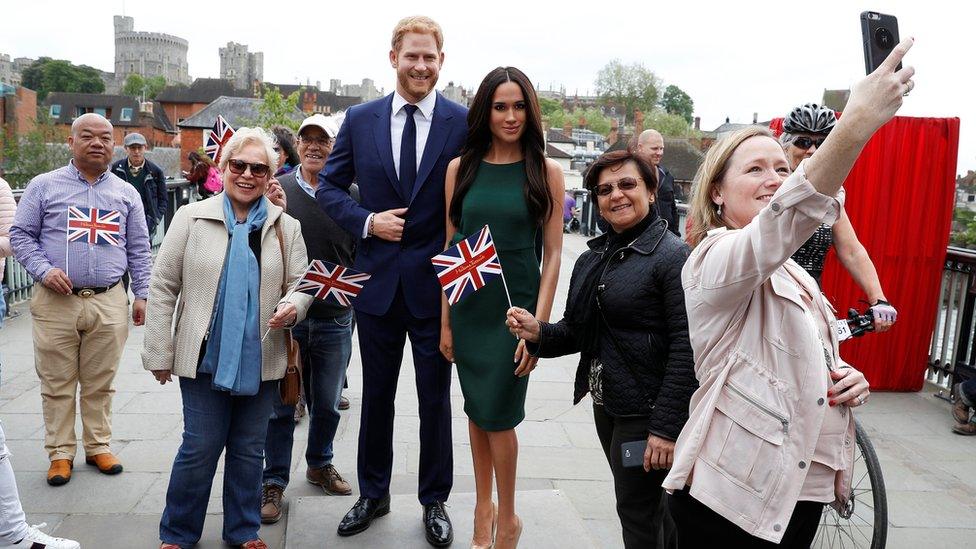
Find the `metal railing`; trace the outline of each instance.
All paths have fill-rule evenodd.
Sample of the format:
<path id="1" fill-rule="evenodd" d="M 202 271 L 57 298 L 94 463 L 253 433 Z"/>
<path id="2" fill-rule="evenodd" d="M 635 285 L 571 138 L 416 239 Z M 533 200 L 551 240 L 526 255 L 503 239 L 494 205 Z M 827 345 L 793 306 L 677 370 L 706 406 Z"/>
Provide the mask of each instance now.
<path id="1" fill-rule="evenodd" d="M 926 379 L 946 389 L 951 388 L 956 377 L 964 370 L 973 371 L 976 361 L 974 309 L 976 303 L 976 251 L 950 246 L 947 250 L 940 292 L 939 306 L 935 312 L 936 316 L 931 342 Z"/>
<path id="2" fill-rule="evenodd" d="M 27 271 L 12 256 L 5 259 L 6 263 L 3 282 L 6 288 L 6 297 L 8 314 L 10 314 L 12 305 L 26 301 L 31 298 L 34 281 Z M 169 205 L 164 221 L 157 229 L 156 234 L 152 236 L 152 252 L 156 252 L 177 208 L 196 200 L 196 186 L 184 179 L 166 181 Z M 15 200 L 19 202 L 23 189 L 13 190 Z"/>

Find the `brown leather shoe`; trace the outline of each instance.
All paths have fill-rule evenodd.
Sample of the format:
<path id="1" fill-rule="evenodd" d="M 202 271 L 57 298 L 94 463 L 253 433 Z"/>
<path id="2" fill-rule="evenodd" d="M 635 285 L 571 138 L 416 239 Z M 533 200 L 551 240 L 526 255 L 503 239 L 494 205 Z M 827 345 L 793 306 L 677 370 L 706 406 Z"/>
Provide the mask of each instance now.
<path id="1" fill-rule="evenodd" d="M 970 407 L 964 403 L 960 395 L 960 384 L 957 384 L 953 389 L 953 397 L 954 395 L 953 405 L 951 411 L 953 417 L 958 424 L 965 424 L 969 422 L 970 416 Z"/>
<path id="2" fill-rule="evenodd" d="M 274 484 L 264 484 L 262 491 L 262 506 L 260 512 L 262 524 L 273 524 L 279 521 L 282 515 L 282 510 L 283 488 Z"/>
<path id="3" fill-rule="evenodd" d="M 55 459 L 57 460 L 52 460 L 47 475 L 47 483 L 52 486 L 60 486 L 69 482 L 71 477 L 73 465 L 72 460 L 64 459 Z"/>
<path id="4" fill-rule="evenodd" d="M 239 549 L 269 549 L 265 542 L 259 539 L 247 541 L 243 544 L 239 545 Z"/>
<path id="5" fill-rule="evenodd" d="M 340 475 L 331 463 L 321 468 L 309 469 L 306 474 L 307 481 L 322 488 L 329 495 L 352 495 L 352 490 L 350 484 Z"/>
<path id="6" fill-rule="evenodd" d="M 951 428 L 954 433 L 966 436 L 976 436 L 976 423 L 968 422 L 969 423 L 961 424 L 958 423 Z"/>
<path id="7" fill-rule="evenodd" d="M 101 473 L 109 475 L 113 475 L 121 473 L 123 471 L 123 467 L 119 460 L 110 452 L 106 452 L 92 456 L 86 457 L 86 464 L 96 466 Z"/>

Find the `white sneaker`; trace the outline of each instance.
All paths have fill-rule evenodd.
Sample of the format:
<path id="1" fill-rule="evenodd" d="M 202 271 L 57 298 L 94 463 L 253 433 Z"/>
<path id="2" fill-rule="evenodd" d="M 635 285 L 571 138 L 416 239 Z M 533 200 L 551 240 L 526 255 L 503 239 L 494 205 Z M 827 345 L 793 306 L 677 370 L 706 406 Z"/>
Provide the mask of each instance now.
<path id="1" fill-rule="evenodd" d="M 29 526 L 26 536 L 17 543 L 11 544 L 0 545 L 0 549 L 13 548 L 36 549 L 80 549 L 80 544 L 75 541 L 62 538 L 53 537 L 44 533 L 39 529 L 47 527 L 46 522 L 35 526 Z"/>

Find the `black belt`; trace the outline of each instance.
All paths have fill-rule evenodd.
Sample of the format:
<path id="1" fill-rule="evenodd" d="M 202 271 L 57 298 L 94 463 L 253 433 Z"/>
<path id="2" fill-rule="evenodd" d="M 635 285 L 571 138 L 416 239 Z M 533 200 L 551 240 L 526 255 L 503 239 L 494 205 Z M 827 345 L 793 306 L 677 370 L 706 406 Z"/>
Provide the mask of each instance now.
<path id="1" fill-rule="evenodd" d="M 106 287 L 92 287 L 72 288 L 72 293 L 75 295 L 86 298 L 103 293 L 113 288 L 119 284 L 121 280 L 119 280 Z"/>

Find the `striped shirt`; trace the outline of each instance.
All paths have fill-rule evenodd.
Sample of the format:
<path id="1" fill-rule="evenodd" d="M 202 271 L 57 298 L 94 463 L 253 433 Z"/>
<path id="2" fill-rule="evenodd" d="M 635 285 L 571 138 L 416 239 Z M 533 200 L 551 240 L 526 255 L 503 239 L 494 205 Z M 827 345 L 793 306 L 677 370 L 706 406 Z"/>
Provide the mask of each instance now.
<path id="1" fill-rule="evenodd" d="M 40 282 L 53 267 L 65 271 L 75 288 L 110 286 L 118 281 L 128 269 L 131 275 L 133 295 L 138 299 L 147 299 L 151 265 L 150 244 L 142 200 L 134 187 L 107 171 L 90 184 L 71 161 L 67 166 L 36 176 L 26 188 L 19 203 L 10 235 L 15 257 L 36 281 Z M 86 240 L 67 241 L 67 212 L 69 207 L 106 209 L 119 211 L 121 215 L 119 246 L 89 244 Z"/>

